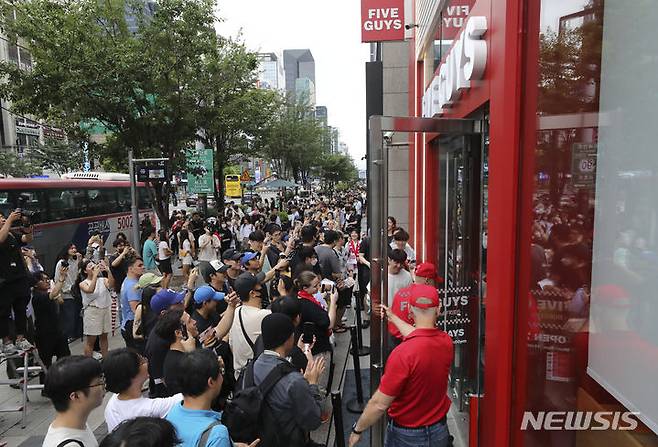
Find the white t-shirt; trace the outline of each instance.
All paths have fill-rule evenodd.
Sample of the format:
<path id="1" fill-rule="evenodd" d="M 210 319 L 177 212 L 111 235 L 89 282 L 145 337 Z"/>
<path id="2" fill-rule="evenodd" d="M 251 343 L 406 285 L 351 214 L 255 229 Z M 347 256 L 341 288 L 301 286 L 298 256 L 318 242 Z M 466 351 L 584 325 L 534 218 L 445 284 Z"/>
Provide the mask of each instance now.
<path id="1" fill-rule="evenodd" d="M 141 416 L 163 418 L 167 415 L 171 408 L 179 402 L 183 400 L 183 396 L 180 393 L 167 398 L 158 398 L 152 399 L 144 397 L 128 400 L 119 400 L 117 394 L 113 394 L 110 398 L 104 411 L 105 420 L 107 424 L 109 433 L 123 421 Z"/>
<path id="2" fill-rule="evenodd" d="M 264 318 L 272 312 L 267 309 L 260 309 L 250 306 L 244 305 L 237 309 L 233 321 L 232 326 L 229 332 L 229 342 L 233 355 L 233 360 L 236 380 L 242 368 L 244 368 L 249 360 L 253 358 L 253 351 L 249 344 L 246 340 L 243 333 L 240 322 L 240 315 L 241 313 L 245 330 L 253 344 L 261 333 L 261 323 Z"/>
<path id="3" fill-rule="evenodd" d="M 210 261 L 218 259 L 217 254 L 217 249 L 222 245 L 217 235 L 209 235 L 205 233 L 199 237 L 199 242 L 198 261 Z M 208 244 L 205 246 L 203 245 Z"/>
<path id="4" fill-rule="evenodd" d="M 98 277 L 96 281 L 96 286 L 93 293 L 87 293 L 81 289 L 82 302 L 83 306 L 92 306 L 105 309 L 111 306 L 112 300 L 111 294 L 106 285 L 106 278 Z M 88 286 L 92 282 L 87 279 L 81 282 Z"/>
<path id="5" fill-rule="evenodd" d="M 397 274 L 395 275 L 388 273 L 388 300 L 389 306 L 393 301 L 394 295 L 399 290 L 412 284 L 412 278 L 410 273 L 407 270 L 403 269 Z"/>
<path id="6" fill-rule="evenodd" d="M 88 424 L 84 430 L 68 428 L 64 427 L 54 428 L 51 423 L 49 427 L 43 443 L 41 447 L 58 447 L 63 441 L 70 440 L 77 440 L 82 442 L 85 447 L 98 447 L 98 443 Z M 79 447 L 78 443 L 70 443 L 64 444 L 64 447 Z"/>
<path id="7" fill-rule="evenodd" d="M 161 241 L 158 245 L 158 260 L 165 260 L 171 257 L 170 256 L 166 254 L 166 249 L 170 248 L 169 247 L 168 243 L 165 241 Z"/>

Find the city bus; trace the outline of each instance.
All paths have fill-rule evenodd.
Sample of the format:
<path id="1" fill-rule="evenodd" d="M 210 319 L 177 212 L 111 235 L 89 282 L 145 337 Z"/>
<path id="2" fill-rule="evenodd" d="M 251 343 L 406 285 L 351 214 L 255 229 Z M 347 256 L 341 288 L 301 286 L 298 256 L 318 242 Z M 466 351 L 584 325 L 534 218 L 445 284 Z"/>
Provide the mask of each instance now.
<path id="1" fill-rule="evenodd" d="M 242 196 L 242 192 L 240 180 L 240 175 L 225 175 L 225 196 L 232 198 L 238 198 Z"/>
<path id="2" fill-rule="evenodd" d="M 102 236 L 106 249 L 111 252 L 113 242 L 118 232 L 123 232 L 132 242 L 132 228 L 130 182 L 124 181 L 78 179 L 21 179 L 0 179 L 0 211 L 6 216 L 17 208 L 25 209 L 31 212 L 30 220 L 34 227 L 33 245 L 39 260 L 46 271 L 52 273 L 58 254 L 67 243 L 75 243 L 79 250 L 84 253 L 89 236 L 96 231 Z M 156 226 L 156 216 L 151 207 L 151 202 L 146 187 L 142 184 L 138 184 L 138 203 L 140 222 L 146 217 Z"/>

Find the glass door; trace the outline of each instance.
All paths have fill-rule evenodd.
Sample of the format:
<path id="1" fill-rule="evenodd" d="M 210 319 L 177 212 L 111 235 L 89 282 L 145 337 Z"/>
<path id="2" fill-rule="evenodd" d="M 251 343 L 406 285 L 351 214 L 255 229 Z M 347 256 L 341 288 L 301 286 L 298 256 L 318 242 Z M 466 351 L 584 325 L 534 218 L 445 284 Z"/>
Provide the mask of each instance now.
<path id="1" fill-rule="evenodd" d="M 483 120 L 483 134 L 439 137 L 434 146 L 439 151 L 440 167 L 440 211 L 438 268 L 445 282 L 439 287 L 442 300 L 442 316 L 439 323 L 441 328 L 450 335 L 454 343 L 455 353 L 449 381 L 449 393 L 453 402 L 452 411 L 457 432 L 452 434 L 457 440 L 456 445 L 469 445 L 469 433 L 477 422 L 477 403 L 483 392 L 484 340 L 484 298 L 486 290 L 486 243 L 488 166 L 487 161 L 488 139 L 486 131 L 486 120 Z M 471 440 L 470 445 L 476 445 L 477 440 Z"/>

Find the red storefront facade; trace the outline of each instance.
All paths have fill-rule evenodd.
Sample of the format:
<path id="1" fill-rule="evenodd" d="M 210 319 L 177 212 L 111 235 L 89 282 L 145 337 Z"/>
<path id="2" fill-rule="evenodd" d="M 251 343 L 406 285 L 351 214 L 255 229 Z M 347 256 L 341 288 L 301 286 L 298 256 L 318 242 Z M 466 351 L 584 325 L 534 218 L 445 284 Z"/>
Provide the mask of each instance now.
<path id="1" fill-rule="evenodd" d="M 446 280 L 443 292 L 445 314 L 443 324 L 456 341 L 456 358 L 451 377 L 451 397 L 461 439 L 471 446 L 657 446 L 658 392 L 648 377 L 658 377 L 658 337 L 653 327 L 655 278 L 658 271 L 658 204 L 652 192 L 658 184 L 658 160 L 651 155 L 649 113 L 653 98 L 644 98 L 640 91 L 650 85 L 651 73 L 658 73 L 658 50 L 644 50 L 642 32 L 656 15 L 650 2 L 639 2 L 632 11 L 611 0 L 454 0 L 450 2 L 415 0 L 415 36 L 410 53 L 409 106 L 416 117 L 476 119 L 480 135 L 447 138 L 440 135 L 410 134 L 410 230 L 419 260 L 436 262 Z M 433 88 L 451 51 L 464 51 L 449 28 L 462 25 L 456 34 L 463 33 L 468 20 L 485 20 L 487 30 L 478 38 L 486 44 L 486 65 L 481 79 L 455 81 L 458 93 Z M 623 63 L 635 76 L 620 80 Z M 469 59 L 451 62 L 461 70 Z M 437 19 L 428 7 L 442 8 Z M 637 84 L 628 94 L 625 81 Z M 630 54 L 617 40 L 637 51 Z M 619 147 L 630 156 L 618 157 Z"/>

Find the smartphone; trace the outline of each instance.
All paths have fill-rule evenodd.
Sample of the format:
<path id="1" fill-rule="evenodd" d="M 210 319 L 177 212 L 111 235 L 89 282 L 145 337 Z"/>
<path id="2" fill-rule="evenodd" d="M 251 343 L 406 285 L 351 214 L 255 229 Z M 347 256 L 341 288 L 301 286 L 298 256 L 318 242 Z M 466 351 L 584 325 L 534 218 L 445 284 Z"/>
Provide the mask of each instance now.
<path id="1" fill-rule="evenodd" d="M 61 268 L 68 268 L 69 266 L 69 265 L 68 261 L 64 260 L 62 260 L 61 264 Z"/>
<path id="2" fill-rule="evenodd" d="M 311 322 L 305 322 L 303 326 L 302 340 L 304 344 L 309 344 L 313 343 L 313 338 L 315 331 L 315 323 Z"/>
<path id="3" fill-rule="evenodd" d="M 183 340 L 187 340 L 188 338 L 188 334 L 186 326 L 186 324 L 182 322 L 180 324 L 180 328 L 182 335 Z"/>
<path id="4" fill-rule="evenodd" d="M 199 336 L 199 341 L 204 344 L 207 340 L 211 339 L 214 334 L 214 327 L 210 325 L 207 329 L 202 332 Z"/>

